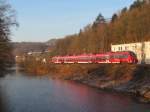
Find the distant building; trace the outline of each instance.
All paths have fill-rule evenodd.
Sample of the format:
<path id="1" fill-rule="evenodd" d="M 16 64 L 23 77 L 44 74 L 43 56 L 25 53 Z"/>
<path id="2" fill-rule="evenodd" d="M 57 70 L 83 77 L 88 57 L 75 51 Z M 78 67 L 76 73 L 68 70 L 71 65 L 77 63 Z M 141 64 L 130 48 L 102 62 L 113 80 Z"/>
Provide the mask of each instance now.
<path id="1" fill-rule="evenodd" d="M 143 63 L 150 64 L 150 41 L 146 41 L 148 42 L 139 42 L 135 43 L 121 44 L 111 45 L 111 50 L 112 52 L 123 51 L 130 51 L 134 52 L 137 56 L 139 63 Z"/>
<path id="2" fill-rule="evenodd" d="M 29 52 L 26 54 L 31 55 L 36 55 L 34 56 L 42 54 L 42 52 Z"/>
<path id="3" fill-rule="evenodd" d="M 25 60 L 25 56 L 21 55 L 23 56 L 16 55 L 18 56 L 15 56 L 15 61 L 18 63 L 26 61 Z"/>

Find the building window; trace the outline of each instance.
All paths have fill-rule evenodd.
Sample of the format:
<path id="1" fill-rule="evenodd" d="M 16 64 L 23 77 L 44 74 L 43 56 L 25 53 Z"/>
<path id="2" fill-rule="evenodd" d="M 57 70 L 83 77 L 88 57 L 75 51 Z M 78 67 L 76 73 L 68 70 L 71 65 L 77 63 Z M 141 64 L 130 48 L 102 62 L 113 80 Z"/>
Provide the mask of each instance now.
<path id="1" fill-rule="evenodd" d="M 122 51 L 122 47 L 119 47 L 118 50 L 121 51 Z"/>
<path id="2" fill-rule="evenodd" d="M 115 52 L 115 47 L 114 50 Z"/>
<path id="3" fill-rule="evenodd" d="M 125 46 L 125 50 L 128 50 L 129 47 L 127 46 Z"/>
<path id="4" fill-rule="evenodd" d="M 133 48 L 132 49 L 134 50 L 138 47 L 136 45 L 131 47 Z"/>

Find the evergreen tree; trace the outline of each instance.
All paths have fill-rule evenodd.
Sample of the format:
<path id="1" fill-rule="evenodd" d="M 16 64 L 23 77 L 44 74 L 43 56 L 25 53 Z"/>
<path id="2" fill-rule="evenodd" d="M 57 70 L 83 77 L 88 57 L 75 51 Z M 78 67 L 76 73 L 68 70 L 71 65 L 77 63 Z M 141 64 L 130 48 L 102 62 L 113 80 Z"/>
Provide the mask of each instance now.
<path id="1" fill-rule="evenodd" d="M 97 17 L 93 24 L 93 27 L 96 27 L 101 24 L 105 23 L 105 20 L 101 13 L 97 16 Z"/>
<path id="2" fill-rule="evenodd" d="M 144 3 L 145 5 L 145 0 L 137 0 L 130 6 L 130 10 L 137 8 L 141 8 L 143 5 Z"/>
<path id="3" fill-rule="evenodd" d="M 111 21 L 112 23 L 117 20 L 118 17 L 117 14 L 113 14 Z"/>

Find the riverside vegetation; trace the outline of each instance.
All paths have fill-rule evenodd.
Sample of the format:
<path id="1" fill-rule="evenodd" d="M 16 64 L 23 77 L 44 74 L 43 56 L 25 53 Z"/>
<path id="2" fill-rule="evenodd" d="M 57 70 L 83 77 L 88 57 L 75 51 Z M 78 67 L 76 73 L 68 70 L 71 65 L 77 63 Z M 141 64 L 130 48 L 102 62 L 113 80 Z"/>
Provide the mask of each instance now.
<path id="1" fill-rule="evenodd" d="M 11 28 L 12 26 L 17 25 L 15 18 L 15 14 L 10 5 L 5 2 L 4 0 L 0 0 L 0 76 L 7 70 L 11 67 L 14 61 L 12 53 L 12 48 L 10 40 Z"/>

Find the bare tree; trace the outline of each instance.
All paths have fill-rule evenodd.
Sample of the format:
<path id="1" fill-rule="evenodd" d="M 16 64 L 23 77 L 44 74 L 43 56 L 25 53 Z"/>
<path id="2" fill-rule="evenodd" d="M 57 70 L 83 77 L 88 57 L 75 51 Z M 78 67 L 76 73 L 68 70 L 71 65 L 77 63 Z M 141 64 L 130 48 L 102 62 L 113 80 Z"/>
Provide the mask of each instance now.
<path id="1" fill-rule="evenodd" d="M 2 72 L 8 68 L 12 63 L 12 57 L 10 39 L 11 30 L 11 26 L 17 26 L 17 23 L 15 17 L 15 13 L 14 11 L 8 3 L 5 2 L 7 1 L 1 0 L 0 1 L 0 72 Z"/>

